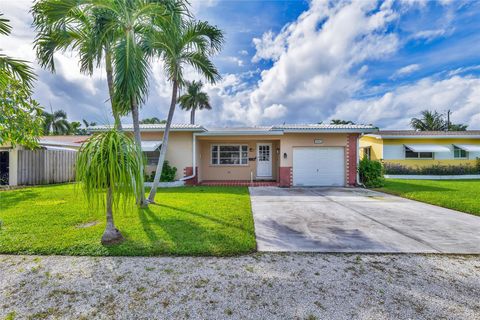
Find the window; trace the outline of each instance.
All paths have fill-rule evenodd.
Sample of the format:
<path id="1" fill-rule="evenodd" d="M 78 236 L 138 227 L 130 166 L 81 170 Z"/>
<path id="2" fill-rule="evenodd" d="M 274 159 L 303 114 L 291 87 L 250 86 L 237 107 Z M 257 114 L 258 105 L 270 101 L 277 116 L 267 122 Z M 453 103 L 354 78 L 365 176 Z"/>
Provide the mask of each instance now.
<path id="1" fill-rule="evenodd" d="M 364 154 L 364 158 L 369 159 L 367 160 L 371 160 L 371 147 L 365 147 L 363 148 Z"/>
<path id="2" fill-rule="evenodd" d="M 212 145 L 211 150 L 211 165 L 248 165 L 248 145 Z"/>
<path id="3" fill-rule="evenodd" d="M 467 151 L 463 149 L 459 148 L 456 146 L 454 146 L 454 158 L 467 158 Z"/>
<path id="4" fill-rule="evenodd" d="M 159 156 L 159 151 L 146 151 L 148 152 L 144 152 L 144 153 L 146 160 L 146 164 L 152 166 L 157 165 Z"/>
<path id="5" fill-rule="evenodd" d="M 410 149 L 407 147 L 405 147 L 405 158 L 410 159 L 433 159 L 433 152 L 415 152 Z"/>

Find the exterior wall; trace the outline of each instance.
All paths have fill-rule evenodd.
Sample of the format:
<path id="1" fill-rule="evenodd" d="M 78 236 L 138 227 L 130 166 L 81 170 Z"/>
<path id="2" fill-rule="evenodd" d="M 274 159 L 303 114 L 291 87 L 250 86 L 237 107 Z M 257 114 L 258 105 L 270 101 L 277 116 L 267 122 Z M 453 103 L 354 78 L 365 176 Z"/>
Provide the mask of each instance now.
<path id="1" fill-rule="evenodd" d="M 177 168 L 177 173 L 175 179 L 179 179 L 183 177 L 185 167 L 192 167 L 192 154 L 193 136 L 193 132 L 182 132 L 174 131 L 170 133 L 169 140 L 169 144 L 166 156 L 166 160 L 168 160 L 171 165 Z M 141 133 L 142 140 L 149 141 L 161 141 L 163 137 L 163 132 L 147 132 L 149 131 Z M 145 169 L 148 174 L 156 170 L 156 166 L 149 165 Z"/>
<path id="2" fill-rule="evenodd" d="M 353 186 L 357 183 L 357 146 L 358 134 L 349 134 L 347 139 L 348 141 L 346 149 L 346 185 Z"/>
<path id="3" fill-rule="evenodd" d="M 336 147 L 340 146 L 345 147 L 347 146 L 347 138 L 348 134 L 344 133 L 337 133 L 333 134 L 331 133 L 325 134 L 311 133 L 288 133 L 281 136 L 280 145 L 280 167 L 293 167 L 293 147 Z M 315 144 L 313 140 L 322 140 L 322 144 Z M 283 156 L 286 152 L 286 158 Z"/>
<path id="4" fill-rule="evenodd" d="M 360 148 L 369 147 L 371 148 L 371 160 L 375 160 L 377 161 L 383 159 L 383 140 L 368 136 L 362 136 L 359 142 Z M 363 153 L 359 156 L 363 157 Z"/>
<path id="5" fill-rule="evenodd" d="M 9 184 L 10 186 L 14 186 L 18 185 L 18 153 L 19 149 L 17 146 L 16 148 L 10 149 L 9 152 Z"/>
<path id="6" fill-rule="evenodd" d="M 462 165 L 467 164 L 474 165 L 478 156 L 480 159 L 480 152 L 468 152 L 468 159 L 459 159 L 454 158 L 454 150 L 453 145 L 458 144 L 471 144 L 480 145 L 480 139 L 389 139 L 384 141 L 384 163 L 403 165 L 409 167 L 425 167 L 435 165 Z M 404 148 L 404 144 L 432 144 L 444 146 L 450 149 L 450 152 L 444 152 L 434 153 L 434 159 L 405 159 Z"/>
<path id="7" fill-rule="evenodd" d="M 345 185 L 353 185 L 356 183 L 357 171 L 356 155 L 358 134 L 336 133 L 287 133 L 282 136 L 280 142 L 280 177 L 279 181 L 281 186 L 292 186 L 293 182 L 292 172 L 293 160 L 293 148 L 298 147 L 345 147 Z M 322 143 L 316 145 L 315 140 L 322 140 Z"/>
<path id="8" fill-rule="evenodd" d="M 199 149 L 200 157 L 198 158 L 200 175 L 200 181 L 207 180 L 249 180 L 253 177 L 254 181 L 256 178 L 256 173 L 257 161 L 248 161 L 248 164 L 244 165 L 211 165 L 211 146 L 217 144 L 235 144 L 248 145 L 249 151 L 248 158 L 257 158 L 257 143 L 272 143 L 272 179 L 277 181 L 278 173 L 278 160 L 279 156 L 276 151 L 279 146 L 279 141 L 265 140 L 265 137 L 257 137 L 252 139 L 260 139 L 258 140 L 251 140 L 251 137 L 207 137 L 202 137 L 203 140 L 199 140 Z"/>

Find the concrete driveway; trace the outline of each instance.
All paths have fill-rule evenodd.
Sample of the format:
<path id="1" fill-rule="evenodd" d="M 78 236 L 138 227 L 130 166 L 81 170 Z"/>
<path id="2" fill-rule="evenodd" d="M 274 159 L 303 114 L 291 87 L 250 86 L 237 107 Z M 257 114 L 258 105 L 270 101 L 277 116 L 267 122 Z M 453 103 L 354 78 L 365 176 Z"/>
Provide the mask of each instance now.
<path id="1" fill-rule="evenodd" d="M 411 253 L 451 253 L 464 254 L 473 253 L 480 254 L 480 217 L 369 190 L 354 188 L 294 188 L 286 189 L 271 187 L 250 188 L 252 206 L 258 250 L 263 251 L 347 252 L 371 252 L 386 253 L 390 252 Z"/>

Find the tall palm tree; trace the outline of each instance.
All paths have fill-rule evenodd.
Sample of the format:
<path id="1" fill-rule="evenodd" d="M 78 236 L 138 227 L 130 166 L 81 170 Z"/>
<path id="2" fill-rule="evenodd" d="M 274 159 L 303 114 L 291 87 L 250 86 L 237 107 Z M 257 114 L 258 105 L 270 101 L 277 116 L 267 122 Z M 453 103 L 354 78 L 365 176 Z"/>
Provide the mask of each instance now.
<path id="1" fill-rule="evenodd" d="M 210 103 L 209 97 L 207 93 L 201 91 L 203 84 L 201 81 L 194 81 L 190 82 L 186 82 L 186 93 L 180 96 L 178 101 L 180 105 L 182 110 L 190 111 L 190 123 L 195 125 L 195 111 L 205 109 L 210 110 L 212 109 Z"/>
<path id="2" fill-rule="evenodd" d="M 78 53 L 80 62 L 80 72 L 92 75 L 95 66 L 99 67 L 103 61 L 105 65 L 107 82 L 112 112 L 116 127 L 121 131 L 120 112 L 115 105 L 113 97 L 114 93 L 113 80 L 112 51 L 115 33 L 105 27 L 112 18 L 108 11 L 102 9 L 98 5 L 102 2 L 86 0 L 71 1 L 41 0 L 34 4 L 32 11 L 34 19 L 34 25 L 37 31 L 37 35 L 34 42 L 37 58 L 41 66 L 54 73 L 56 69 L 54 57 L 54 53 L 70 50 Z"/>
<path id="3" fill-rule="evenodd" d="M 44 123 L 44 134 L 47 135 L 51 134 L 56 135 L 64 135 L 69 133 L 71 129 L 70 124 L 67 119 L 67 115 L 65 111 L 61 110 L 58 110 L 51 113 L 43 111 Z"/>
<path id="4" fill-rule="evenodd" d="M 220 51 L 224 41 L 223 33 L 220 29 L 205 22 L 190 20 L 183 23 L 174 17 L 169 21 L 163 21 L 162 32 L 154 34 L 152 38 L 146 39 L 146 49 L 154 56 L 160 56 L 164 65 L 164 70 L 172 84 L 172 90 L 171 101 L 162 141 L 162 144 L 154 180 L 148 199 L 150 202 L 154 202 L 154 200 L 162 171 L 168 146 L 169 133 L 177 101 L 178 89 L 185 84 L 183 71 L 185 66 L 191 66 L 210 83 L 214 83 L 221 78 L 219 72 L 210 59 L 210 56 Z"/>
<path id="5" fill-rule="evenodd" d="M 132 0 L 128 1 L 112 1 L 101 6 L 112 18 L 107 25 L 107 29 L 115 30 L 116 42 L 112 48 L 113 52 L 114 78 L 114 97 L 116 105 L 126 114 L 129 110 L 132 115 L 134 135 L 138 153 L 142 155 L 139 115 L 139 108 L 146 100 L 148 92 L 148 81 L 150 74 L 149 60 L 152 56 L 149 42 L 154 38 L 164 33 L 164 28 L 170 26 L 171 21 L 182 21 L 182 17 L 186 10 L 185 4 L 179 0 L 150 1 L 140 0 Z M 148 206 L 143 192 L 137 201 L 140 206 Z"/>
<path id="6" fill-rule="evenodd" d="M 412 118 L 410 123 L 413 129 L 420 131 L 441 131 L 446 129 L 446 123 L 442 114 L 434 111 L 425 110 L 421 112 L 421 118 Z"/>
<path id="7" fill-rule="evenodd" d="M 136 151 L 136 147 L 131 138 L 121 131 L 115 130 L 111 130 L 93 136 L 83 144 L 77 157 L 76 168 L 76 178 L 80 183 L 90 206 L 94 208 L 103 207 L 106 211 L 106 227 L 101 240 L 102 244 L 107 245 L 116 244 L 123 241 L 123 237 L 120 231 L 115 227 L 113 215 L 113 211 L 121 208 L 125 209 L 129 200 L 133 195 L 137 195 L 142 189 L 140 185 L 144 183 L 138 177 L 143 175 L 141 168 L 141 164 L 143 160 Z M 102 201 L 104 196 L 106 201 Z"/>

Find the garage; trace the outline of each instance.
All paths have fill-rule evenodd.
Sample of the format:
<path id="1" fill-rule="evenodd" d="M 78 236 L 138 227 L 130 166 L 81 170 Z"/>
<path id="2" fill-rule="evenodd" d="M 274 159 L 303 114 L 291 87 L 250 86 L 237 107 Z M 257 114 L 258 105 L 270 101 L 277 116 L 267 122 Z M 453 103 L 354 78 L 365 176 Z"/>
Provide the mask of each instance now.
<path id="1" fill-rule="evenodd" d="M 293 186 L 345 186 L 345 152 L 343 147 L 295 147 L 293 150 Z"/>

